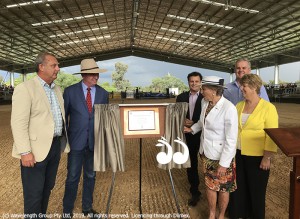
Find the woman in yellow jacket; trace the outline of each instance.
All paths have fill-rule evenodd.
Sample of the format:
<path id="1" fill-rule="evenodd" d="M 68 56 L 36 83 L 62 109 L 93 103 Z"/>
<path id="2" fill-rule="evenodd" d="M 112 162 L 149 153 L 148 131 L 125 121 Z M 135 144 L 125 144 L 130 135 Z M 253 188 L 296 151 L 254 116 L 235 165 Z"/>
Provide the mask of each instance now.
<path id="1" fill-rule="evenodd" d="M 262 81 L 259 76 L 252 74 L 245 74 L 241 80 L 241 89 L 245 100 L 238 103 L 236 106 L 238 113 L 238 137 L 236 157 L 236 176 L 237 190 L 230 195 L 229 215 L 231 219 L 238 218 L 265 219 L 265 198 L 272 157 L 277 150 L 277 146 L 265 132 L 264 128 L 278 128 L 278 116 L 277 111 L 274 105 L 259 97 L 260 88 L 262 85 Z"/>

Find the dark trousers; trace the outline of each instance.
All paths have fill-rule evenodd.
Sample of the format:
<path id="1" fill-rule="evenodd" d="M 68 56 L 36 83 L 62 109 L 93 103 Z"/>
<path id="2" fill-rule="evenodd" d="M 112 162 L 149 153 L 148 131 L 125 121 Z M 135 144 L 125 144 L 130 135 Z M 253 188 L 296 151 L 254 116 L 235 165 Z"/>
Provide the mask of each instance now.
<path id="1" fill-rule="evenodd" d="M 24 210 L 25 218 L 43 218 L 42 214 L 46 214 L 50 195 L 51 191 L 54 187 L 58 168 L 61 155 L 61 150 L 59 137 L 54 137 L 52 143 L 51 148 L 47 156 L 42 162 L 38 162 L 32 167 L 25 167 L 21 165 L 21 176 L 23 188 L 24 204 Z"/>
<path id="2" fill-rule="evenodd" d="M 63 200 L 63 213 L 73 213 L 74 203 L 76 199 L 82 168 L 83 168 L 83 180 L 82 203 L 82 210 L 86 211 L 92 209 L 93 199 L 93 194 L 95 183 L 95 178 L 96 174 L 94 170 L 93 171 L 94 152 L 87 147 L 85 149 L 77 151 L 78 150 L 71 150 L 68 155 L 68 166 L 67 164 L 68 171 L 65 188 L 65 192 Z"/>
<path id="3" fill-rule="evenodd" d="M 241 151 L 237 149 L 236 158 L 236 174 L 237 190 L 230 194 L 230 200 L 228 208 L 229 210 L 229 214 L 231 219 L 240 218 L 263 219 L 265 218 L 265 202 L 266 192 L 269 175 L 269 171 L 263 170 L 259 167 L 263 156 L 249 156 L 241 155 Z"/>
<path id="4" fill-rule="evenodd" d="M 190 159 L 191 163 L 191 167 L 189 168 L 187 168 L 187 173 L 188 179 L 190 186 L 190 192 L 192 196 L 196 196 L 200 195 L 199 188 L 198 190 L 199 184 L 198 165 L 198 154 L 199 152 L 200 144 L 195 145 L 189 144 L 188 144 Z"/>

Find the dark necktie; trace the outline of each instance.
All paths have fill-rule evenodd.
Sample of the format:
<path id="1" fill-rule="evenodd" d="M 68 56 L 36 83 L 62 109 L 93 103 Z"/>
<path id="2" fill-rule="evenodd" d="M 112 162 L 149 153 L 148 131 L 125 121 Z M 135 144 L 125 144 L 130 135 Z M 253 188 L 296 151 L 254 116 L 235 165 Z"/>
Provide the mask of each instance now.
<path id="1" fill-rule="evenodd" d="M 91 89 L 92 88 L 87 88 L 87 91 L 86 102 L 89 113 L 93 112 L 92 111 L 92 104 L 91 91 L 90 93 Z"/>

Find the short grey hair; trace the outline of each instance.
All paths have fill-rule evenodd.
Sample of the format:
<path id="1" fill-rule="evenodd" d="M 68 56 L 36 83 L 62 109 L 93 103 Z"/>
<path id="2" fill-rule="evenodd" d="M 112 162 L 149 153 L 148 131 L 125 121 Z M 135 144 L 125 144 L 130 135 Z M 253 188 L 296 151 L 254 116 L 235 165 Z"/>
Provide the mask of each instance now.
<path id="1" fill-rule="evenodd" d="M 46 56 L 51 56 L 55 57 L 53 54 L 46 51 L 42 51 L 44 52 L 39 53 L 37 57 L 36 56 L 35 64 L 36 72 L 39 72 L 39 65 L 44 63 L 44 62 L 46 58 Z"/>
<path id="2" fill-rule="evenodd" d="M 216 96 L 222 96 L 223 92 L 224 92 L 224 88 L 220 86 L 213 85 L 203 84 L 202 87 L 207 87 L 209 89 L 216 91 Z"/>
<path id="3" fill-rule="evenodd" d="M 250 70 L 251 68 L 251 61 L 250 63 L 249 59 L 243 57 L 238 59 L 237 59 L 235 63 L 235 67 L 238 65 L 236 64 L 242 61 L 244 61 L 248 63 Z"/>

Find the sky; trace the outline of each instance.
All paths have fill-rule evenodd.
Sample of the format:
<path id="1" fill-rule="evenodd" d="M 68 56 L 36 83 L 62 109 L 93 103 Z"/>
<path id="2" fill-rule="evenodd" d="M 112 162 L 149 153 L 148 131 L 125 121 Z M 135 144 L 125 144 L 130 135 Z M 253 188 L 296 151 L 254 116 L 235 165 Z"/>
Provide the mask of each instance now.
<path id="1" fill-rule="evenodd" d="M 107 82 L 112 83 L 111 77 L 112 73 L 115 69 L 115 62 L 121 62 L 128 65 L 128 69 L 126 75 L 125 73 L 125 78 L 129 80 L 132 86 L 137 86 L 141 87 L 145 86 L 149 86 L 154 78 L 166 76 L 169 73 L 174 76 L 182 80 L 187 85 L 187 74 L 193 71 L 198 71 L 204 76 L 214 75 L 219 77 L 224 78 L 226 83 L 230 83 L 230 77 L 228 73 L 199 68 L 176 64 L 153 60 L 132 56 L 126 57 L 102 61 L 97 62 L 99 67 L 102 68 L 107 69 L 107 72 L 100 74 L 100 83 Z M 300 62 L 291 63 L 279 66 L 279 79 L 287 82 L 292 83 L 300 79 Z M 260 75 L 263 81 L 267 83 L 271 80 L 274 80 L 274 67 L 269 67 L 260 69 Z M 80 72 L 80 64 L 75 66 L 61 68 L 61 70 L 67 73 L 71 73 Z M 6 77 L 6 81 L 9 80 L 9 76 L 8 76 L 6 71 L 0 71 L 0 75 L 4 78 Z M 254 73 L 257 71 L 253 68 L 252 71 Z M 15 74 L 15 78 L 19 76 L 19 74 Z"/>

